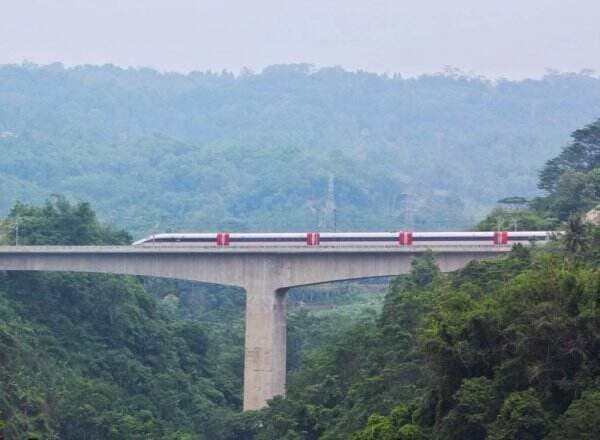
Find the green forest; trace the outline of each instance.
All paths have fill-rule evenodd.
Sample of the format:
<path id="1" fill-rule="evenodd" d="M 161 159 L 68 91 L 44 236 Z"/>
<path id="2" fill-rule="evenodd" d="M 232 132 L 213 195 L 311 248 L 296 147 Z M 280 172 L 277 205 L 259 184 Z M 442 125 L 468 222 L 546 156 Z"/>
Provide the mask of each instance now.
<path id="1" fill-rule="evenodd" d="M 456 273 L 441 274 L 431 253 L 413 261 L 411 273 L 386 281 L 369 280 L 293 289 L 288 295 L 288 385 L 286 398 L 274 398 L 264 410 L 241 413 L 245 292 L 230 287 L 142 277 L 67 273 L 0 272 L 0 429 L 7 439 L 85 439 L 258 440 L 597 439 L 600 413 L 600 227 L 585 216 L 600 204 L 600 119 L 600 79 L 592 75 L 550 73 L 538 80 L 489 80 L 453 71 L 407 78 L 301 65 L 272 66 L 262 72 L 165 74 L 149 69 L 25 64 L 0 66 L 0 245 L 125 245 L 152 231 L 215 230 L 354 230 L 517 229 L 565 231 L 544 247 L 516 247 L 505 257 L 472 263 Z M 292 307 L 304 303 L 322 308 Z"/>
<path id="2" fill-rule="evenodd" d="M 66 68 L 60 64 L 46 65 L 0 65 L 0 215 L 6 215 L 16 200 L 39 204 L 55 193 L 93 204 L 101 220 L 127 229 L 135 238 L 164 230 L 263 230 L 267 231 L 333 229 L 333 216 L 327 200 L 335 199 L 338 229 L 376 230 L 469 228 L 487 213 L 499 199 L 513 196 L 538 197 L 536 172 L 568 142 L 570 133 L 597 118 L 600 113 L 600 78 L 589 73 L 565 74 L 550 72 L 540 80 L 490 80 L 452 70 L 413 78 L 346 71 L 340 68 L 316 68 L 305 64 L 272 66 L 259 73 L 195 72 L 188 74 L 162 73 L 149 69 L 123 69 L 109 65 Z"/>

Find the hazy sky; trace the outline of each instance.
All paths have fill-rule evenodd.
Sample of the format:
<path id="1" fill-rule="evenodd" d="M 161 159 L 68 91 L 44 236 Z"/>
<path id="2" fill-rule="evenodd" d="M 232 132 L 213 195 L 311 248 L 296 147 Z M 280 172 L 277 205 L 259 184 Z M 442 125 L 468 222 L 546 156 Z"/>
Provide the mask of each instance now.
<path id="1" fill-rule="evenodd" d="M 236 72 L 245 66 L 255 71 L 272 64 L 306 62 L 321 66 L 341 65 L 346 68 L 411 75 L 427 72 L 438 72 L 451 65 L 466 71 L 493 77 L 503 76 L 517 78 L 542 75 L 547 68 L 565 71 L 578 71 L 588 68 L 600 71 L 600 0 L 246 0 L 0 0 L 0 63 L 19 63 L 25 60 L 43 64 L 59 61 L 67 65 L 112 63 L 122 66 L 144 66 L 177 71 L 229 69 Z"/>

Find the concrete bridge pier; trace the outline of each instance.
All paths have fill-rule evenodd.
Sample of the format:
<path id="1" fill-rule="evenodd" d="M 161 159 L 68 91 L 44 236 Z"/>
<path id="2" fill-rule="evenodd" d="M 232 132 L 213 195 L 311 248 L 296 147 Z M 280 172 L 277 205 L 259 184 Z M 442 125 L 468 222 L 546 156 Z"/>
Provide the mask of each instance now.
<path id="1" fill-rule="evenodd" d="M 278 395 L 285 395 L 286 365 L 286 296 L 287 288 L 277 288 L 272 283 L 261 280 L 246 287 L 246 316 L 244 382 L 244 398 L 243 407 L 244 411 L 264 408 L 267 400 Z"/>

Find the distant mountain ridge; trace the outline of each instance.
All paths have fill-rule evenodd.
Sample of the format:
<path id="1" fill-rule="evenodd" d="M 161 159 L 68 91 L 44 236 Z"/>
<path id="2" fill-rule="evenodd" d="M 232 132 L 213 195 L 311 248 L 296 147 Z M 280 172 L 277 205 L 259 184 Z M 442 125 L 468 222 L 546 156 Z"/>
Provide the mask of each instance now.
<path id="1" fill-rule="evenodd" d="M 498 199 L 510 195 L 535 195 L 537 176 L 533 171 L 564 147 L 574 129 L 600 117 L 600 79 L 587 74 L 551 74 L 539 80 L 493 82 L 457 74 L 431 75 L 408 79 L 330 68 L 316 70 L 307 65 L 271 66 L 259 74 L 234 75 L 227 73 L 162 74 L 150 69 L 123 69 L 108 65 L 65 68 L 59 64 L 40 66 L 26 64 L 0 66 L 0 133 L 11 133 L 0 138 L 0 216 L 17 200 L 39 201 L 56 192 L 91 201 L 107 219 L 141 235 L 155 229 L 303 230 L 333 227 L 330 213 L 326 212 L 329 177 L 335 176 L 335 196 L 339 229 L 456 228 L 469 226 Z"/>

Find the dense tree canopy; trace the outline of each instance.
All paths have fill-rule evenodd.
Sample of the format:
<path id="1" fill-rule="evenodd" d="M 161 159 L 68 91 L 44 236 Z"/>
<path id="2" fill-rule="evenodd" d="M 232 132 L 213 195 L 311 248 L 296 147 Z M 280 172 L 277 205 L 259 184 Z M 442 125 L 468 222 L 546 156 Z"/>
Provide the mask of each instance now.
<path id="1" fill-rule="evenodd" d="M 14 245 L 18 239 L 20 245 L 112 245 L 122 245 L 131 243 L 131 236 L 125 231 L 119 231 L 110 226 L 99 222 L 89 203 L 83 202 L 73 205 L 63 196 L 55 196 L 42 206 L 38 206 L 18 203 L 12 208 L 4 222 L 7 242 Z"/>
<path id="2" fill-rule="evenodd" d="M 179 320 L 169 315 L 143 287 L 138 279 L 131 277 L 86 274 L 0 272 L 0 419 L 6 424 L 5 433 L 9 438 L 17 438 L 106 439 L 136 439 L 159 438 L 172 439 L 213 438 L 226 430 L 222 422 L 240 406 L 240 383 L 231 383 L 229 377 L 240 373 L 226 370 L 219 372 L 222 357 L 215 348 L 222 344 L 222 335 L 209 329 L 199 320 Z M 57 197 L 42 206 L 18 204 L 11 210 L 9 220 L 21 219 L 21 244 L 120 244 L 130 242 L 128 234 L 99 223 L 88 203 L 73 204 L 61 197 Z"/>
<path id="3" fill-rule="evenodd" d="M 545 189 L 549 194 L 545 197 L 539 198 L 534 201 L 534 207 L 545 214 L 554 213 L 558 220 L 563 221 L 571 214 L 580 214 L 598 205 L 600 200 L 600 119 L 594 123 L 573 133 L 573 142 L 562 151 L 559 156 L 547 162 L 540 175 L 540 188 Z"/>

